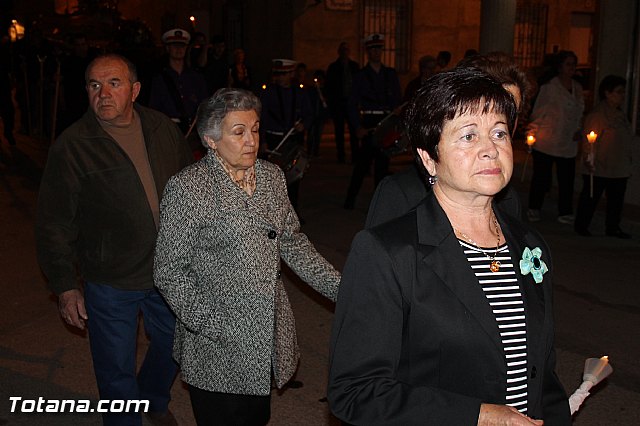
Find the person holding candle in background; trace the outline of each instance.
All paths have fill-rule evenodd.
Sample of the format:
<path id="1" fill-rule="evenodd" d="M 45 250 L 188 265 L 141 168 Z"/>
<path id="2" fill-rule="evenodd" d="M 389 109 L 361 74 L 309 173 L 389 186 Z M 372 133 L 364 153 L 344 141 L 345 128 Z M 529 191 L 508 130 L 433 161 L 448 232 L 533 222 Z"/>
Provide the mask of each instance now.
<path id="1" fill-rule="evenodd" d="M 576 71 L 577 57 L 572 51 L 560 51 L 556 56 L 556 76 L 547 83 L 542 85 L 531 115 L 531 121 L 528 127 L 528 134 L 533 135 L 536 141 L 532 148 L 533 172 L 529 195 L 529 207 L 526 215 L 530 222 L 541 221 L 541 210 L 545 195 L 551 189 L 552 179 L 552 169 L 555 162 L 558 187 L 558 222 L 565 224 L 572 224 L 574 220 L 573 211 L 573 198 L 575 174 L 575 162 L 578 150 L 579 131 L 584 108 L 583 87 L 572 78 Z"/>
<path id="2" fill-rule="evenodd" d="M 607 203 L 605 225 L 606 235 L 625 239 L 631 238 L 631 235 L 621 230 L 620 224 L 627 182 L 632 170 L 632 146 L 635 136 L 630 123 L 622 109 L 625 97 L 626 80 L 622 77 L 608 74 L 600 83 L 598 93 L 600 102 L 585 118 L 585 132 L 593 132 L 598 136 L 592 144 L 586 137 L 584 143 L 582 167 L 583 187 L 579 200 L 574 228 L 577 233 L 584 236 L 590 236 L 589 226 L 601 195 L 606 192 Z"/>

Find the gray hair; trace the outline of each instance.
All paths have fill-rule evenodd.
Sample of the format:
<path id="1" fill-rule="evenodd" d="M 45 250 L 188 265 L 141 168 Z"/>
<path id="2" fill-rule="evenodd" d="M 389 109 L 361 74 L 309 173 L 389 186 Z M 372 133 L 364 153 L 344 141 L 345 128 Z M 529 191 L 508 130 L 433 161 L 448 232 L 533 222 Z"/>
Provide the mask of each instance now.
<path id="1" fill-rule="evenodd" d="M 209 98 L 205 100 L 198 107 L 196 127 L 202 143 L 207 149 L 209 147 L 205 140 L 205 136 L 209 136 L 214 140 L 220 140 L 222 136 L 222 122 L 229 112 L 254 110 L 260 117 L 262 105 L 258 97 L 251 92 L 243 89 L 229 88 L 223 88 L 218 90 Z"/>

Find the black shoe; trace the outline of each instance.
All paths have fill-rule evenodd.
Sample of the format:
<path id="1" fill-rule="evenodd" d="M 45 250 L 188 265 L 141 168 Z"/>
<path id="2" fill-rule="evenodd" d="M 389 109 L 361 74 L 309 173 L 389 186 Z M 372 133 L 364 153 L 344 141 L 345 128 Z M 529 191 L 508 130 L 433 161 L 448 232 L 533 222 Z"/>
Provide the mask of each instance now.
<path id="1" fill-rule="evenodd" d="M 614 231 L 607 231 L 606 234 L 608 236 L 614 237 L 622 239 L 630 239 L 632 238 L 631 234 L 626 233 L 619 229 L 618 229 Z"/>
<path id="2" fill-rule="evenodd" d="M 580 235 L 585 237 L 589 237 L 592 236 L 591 232 L 587 229 L 579 228 L 575 228 L 575 232 Z"/>

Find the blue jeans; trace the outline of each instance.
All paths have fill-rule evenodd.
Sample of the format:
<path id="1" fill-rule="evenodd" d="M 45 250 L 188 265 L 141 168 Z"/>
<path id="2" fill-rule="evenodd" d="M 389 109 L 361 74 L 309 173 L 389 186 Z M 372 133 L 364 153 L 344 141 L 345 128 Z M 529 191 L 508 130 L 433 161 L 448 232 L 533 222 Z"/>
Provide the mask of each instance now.
<path id="1" fill-rule="evenodd" d="M 91 350 L 100 399 L 121 400 L 141 399 L 150 401 L 150 412 L 163 412 L 167 410 L 170 397 L 170 389 L 177 372 L 177 365 L 172 358 L 172 351 L 175 323 L 175 318 L 165 301 L 156 289 L 134 291 L 117 289 L 107 285 L 87 283 L 85 287 L 85 301 L 88 317 L 88 326 Z M 136 376 L 136 356 L 138 320 L 140 311 L 142 314 L 145 331 L 150 340 L 150 344 L 139 372 Z M 124 413 L 122 414 L 103 414 L 104 425 L 141 425 L 141 413 Z"/>

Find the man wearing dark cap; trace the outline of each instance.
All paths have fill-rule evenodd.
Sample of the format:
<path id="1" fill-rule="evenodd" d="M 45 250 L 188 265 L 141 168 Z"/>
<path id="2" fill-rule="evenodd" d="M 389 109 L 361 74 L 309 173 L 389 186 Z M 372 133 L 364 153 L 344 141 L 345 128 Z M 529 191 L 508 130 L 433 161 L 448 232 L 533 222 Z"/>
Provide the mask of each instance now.
<path id="1" fill-rule="evenodd" d="M 150 93 L 149 106 L 164 113 L 173 121 L 177 123 L 183 133 L 187 134 L 200 102 L 208 96 L 207 86 L 203 76 L 186 65 L 185 61 L 188 45 L 191 37 L 187 31 L 180 29 L 173 29 L 164 33 L 162 38 L 168 57 L 168 63 L 153 79 Z"/>
<path id="2" fill-rule="evenodd" d="M 289 133 L 289 135 L 278 151 L 280 155 L 271 155 L 270 159 L 275 161 L 280 157 L 291 157 L 283 153 L 295 152 L 303 147 L 304 139 L 304 132 L 312 125 L 313 115 L 310 101 L 306 92 L 298 86 L 293 86 L 292 81 L 296 65 L 295 61 L 287 59 L 273 59 L 272 64 L 273 83 L 268 85 L 261 93 L 262 110 L 260 127 L 262 139 L 265 143 L 263 147 L 270 151 L 274 150 Z M 289 199 L 297 212 L 298 191 L 300 180 L 288 184 Z M 279 162 L 280 166 L 286 168 L 290 164 L 283 164 Z"/>
<path id="3" fill-rule="evenodd" d="M 399 80 L 395 69 L 382 64 L 382 50 L 384 46 L 384 36 L 380 34 L 372 34 L 364 40 L 367 51 L 368 63 L 354 78 L 352 95 L 350 99 L 349 110 L 350 119 L 356 126 L 358 134 L 362 139 L 360 150 L 353 171 L 344 206 L 345 209 L 353 209 L 357 195 L 372 163 L 374 164 L 374 178 L 376 186 L 388 173 L 389 157 L 374 143 L 373 132 L 380 121 L 396 110 L 401 101 L 401 89 Z"/>

